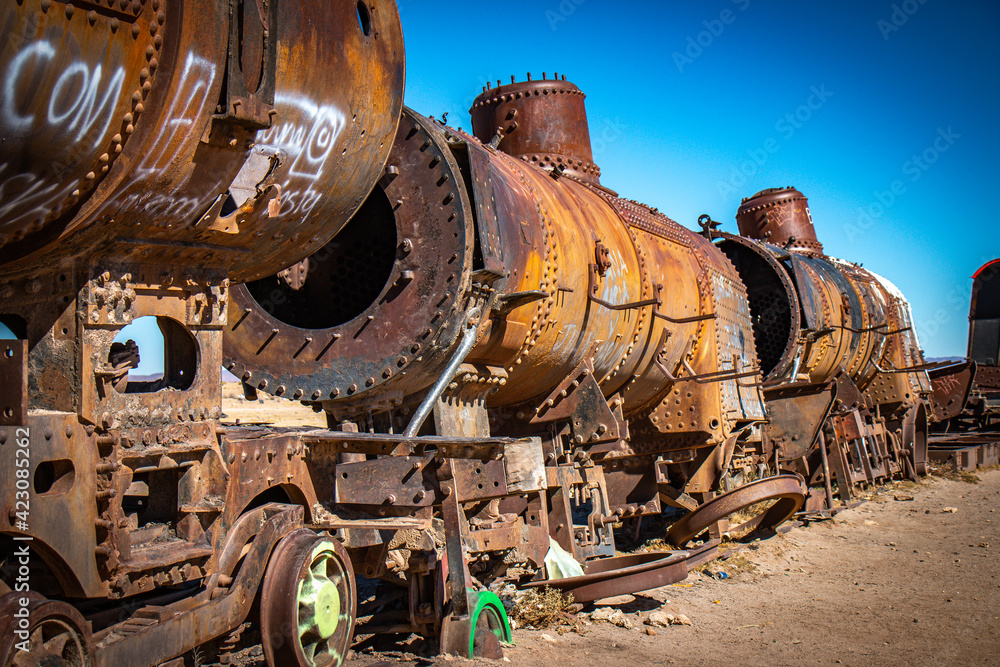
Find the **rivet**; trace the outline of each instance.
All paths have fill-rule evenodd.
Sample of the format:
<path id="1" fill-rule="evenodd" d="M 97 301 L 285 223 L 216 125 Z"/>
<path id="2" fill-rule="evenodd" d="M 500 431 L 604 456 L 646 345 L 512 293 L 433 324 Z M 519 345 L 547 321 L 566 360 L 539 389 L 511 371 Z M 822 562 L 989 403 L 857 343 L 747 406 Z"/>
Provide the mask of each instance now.
<path id="1" fill-rule="evenodd" d="M 117 18 L 113 18 L 110 22 L 110 27 L 112 32 L 117 32 L 118 28 L 119 28 L 120 24 L 119 20 Z"/>
<path id="2" fill-rule="evenodd" d="M 68 19 L 71 19 L 75 11 L 75 7 L 71 4 L 67 4 L 65 8 L 66 15 Z"/>
<path id="3" fill-rule="evenodd" d="M 98 17 L 97 12 L 92 10 L 93 11 L 88 12 L 88 21 L 91 25 L 96 25 L 97 15 Z"/>

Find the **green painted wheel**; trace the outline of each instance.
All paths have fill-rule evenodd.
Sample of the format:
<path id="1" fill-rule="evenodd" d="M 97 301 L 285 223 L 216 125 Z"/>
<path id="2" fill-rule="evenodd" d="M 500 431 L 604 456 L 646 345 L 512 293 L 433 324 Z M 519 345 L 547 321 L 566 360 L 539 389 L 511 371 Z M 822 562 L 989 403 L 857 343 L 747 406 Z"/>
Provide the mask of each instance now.
<path id="1" fill-rule="evenodd" d="M 469 640 L 469 652 L 468 657 L 487 657 L 494 652 L 494 641 L 491 636 L 500 642 L 511 643 L 511 631 L 508 618 L 503 605 L 498 596 L 490 591 L 482 591 L 474 592 L 470 591 L 472 599 L 476 601 L 471 616 L 471 630 Z"/>
<path id="2" fill-rule="evenodd" d="M 278 545 L 269 563 L 261 593 L 261 619 L 262 641 L 266 662 L 273 667 L 337 667 L 343 663 L 352 637 L 356 615 L 356 596 L 354 576 L 349 559 L 340 544 L 331 538 L 322 537 L 307 529 L 300 529 L 286 536 Z"/>

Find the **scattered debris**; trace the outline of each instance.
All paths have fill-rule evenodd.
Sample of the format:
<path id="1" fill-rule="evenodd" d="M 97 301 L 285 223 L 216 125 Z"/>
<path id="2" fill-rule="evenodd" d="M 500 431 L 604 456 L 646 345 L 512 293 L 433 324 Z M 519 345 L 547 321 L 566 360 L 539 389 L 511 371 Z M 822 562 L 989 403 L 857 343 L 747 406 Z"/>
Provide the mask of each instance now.
<path id="1" fill-rule="evenodd" d="M 684 625 L 689 626 L 693 625 L 692 621 L 684 614 L 673 614 L 661 611 L 655 611 L 650 613 L 645 622 L 646 625 L 664 628 L 673 625 Z"/>
<path id="2" fill-rule="evenodd" d="M 513 603 L 507 611 L 511 622 L 519 627 L 533 627 L 537 629 L 543 629 L 560 625 L 573 625 L 573 620 L 567 610 L 573 603 L 573 598 L 571 594 L 563 595 L 559 590 L 546 586 L 539 590 L 535 589 L 514 595 L 512 599 Z"/>
<path id="3" fill-rule="evenodd" d="M 601 607 L 593 611 L 589 617 L 592 622 L 607 622 L 626 629 L 632 629 L 634 626 L 632 620 L 627 617 L 624 612 L 618 609 L 612 609 L 608 607 Z"/>

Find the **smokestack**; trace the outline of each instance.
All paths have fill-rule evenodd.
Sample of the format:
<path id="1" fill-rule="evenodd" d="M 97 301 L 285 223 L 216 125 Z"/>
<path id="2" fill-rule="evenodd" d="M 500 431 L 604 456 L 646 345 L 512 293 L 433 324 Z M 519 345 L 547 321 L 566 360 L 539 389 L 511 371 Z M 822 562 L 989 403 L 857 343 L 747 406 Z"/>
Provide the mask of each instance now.
<path id="1" fill-rule="evenodd" d="M 774 244 L 816 253 L 823 254 L 823 246 L 817 239 L 806 197 L 792 186 L 784 188 L 772 188 L 761 191 L 751 197 L 743 199 L 736 216 L 740 234 L 753 239 L 766 240 Z"/>
<path id="2" fill-rule="evenodd" d="M 499 127 L 502 135 L 498 146 L 499 150 L 548 170 L 559 168 L 563 173 L 594 184 L 599 184 L 600 169 L 594 164 L 587 117 L 584 103 L 585 95 L 579 88 L 562 77 L 532 81 L 529 73 L 527 81 L 519 83 L 514 82 L 488 90 L 477 97 L 471 109 L 473 132 L 482 143 L 490 143 L 496 137 Z"/>

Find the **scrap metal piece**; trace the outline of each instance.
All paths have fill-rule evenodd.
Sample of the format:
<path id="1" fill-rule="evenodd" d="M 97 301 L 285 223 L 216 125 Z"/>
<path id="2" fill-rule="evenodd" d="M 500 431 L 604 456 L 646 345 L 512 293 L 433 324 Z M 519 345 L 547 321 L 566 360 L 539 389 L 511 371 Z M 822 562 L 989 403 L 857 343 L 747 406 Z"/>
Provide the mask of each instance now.
<path id="1" fill-rule="evenodd" d="M 593 560 L 585 563 L 583 575 L 561 579 L 548 579 L 524 583 L 521 588 L 551 587 L 573 596 L 574 602 L 583 603 L 618 595 L 631 594 L 681 581 L 686 578 L 693 561 L 703 562 L 715 556 L 719 542 L 711 541 L 692 550 L 661 552 L 648 552 Z"/>
<path id="2" fill-rule="evenodd" d="M 735 513 L 766 501 L 776 501 L 754 517 L 731 529 L 731 532 L 742 532 L 764 528 L 774 529 L 800 509 L 805 501 L 801 479 L 794 475 L 780 475 L 755 481 L 713 498 L 672 525 L 666 535 L 667 540 L 681 547 L 717 522 Z"/>
<path id="3" fill-rule="evenodd" d="M 3 380 L 0 384 L 0 426 L 9 426 L 22 425 L 26 423 L 28 404 L 28 340 L 0 340 L 0 376 Z"/>

